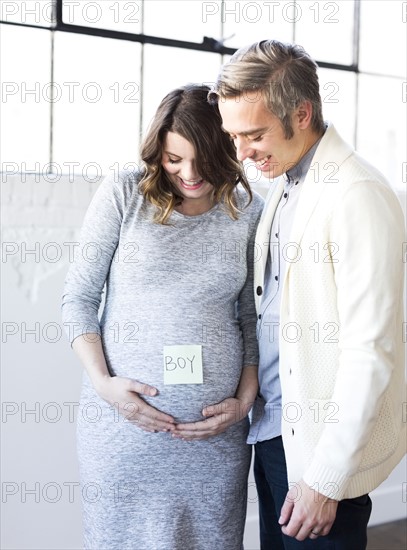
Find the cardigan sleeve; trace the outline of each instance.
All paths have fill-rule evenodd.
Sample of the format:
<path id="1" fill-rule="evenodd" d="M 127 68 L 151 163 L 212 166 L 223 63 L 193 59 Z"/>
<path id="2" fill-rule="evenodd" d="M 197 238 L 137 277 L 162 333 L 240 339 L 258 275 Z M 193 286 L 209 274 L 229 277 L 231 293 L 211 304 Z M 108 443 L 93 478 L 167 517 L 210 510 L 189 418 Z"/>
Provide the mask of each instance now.
<path id="1" fill-rule="evenodd" d="M 332 241 L 338 244 L 339 260 L 335 267 L 334 277 L 337 289 L 337 306 L 340 325 L 339 345 L 339 362 L 332 401 L 338 405 L 338 422 L 325 424 L 322 434 L 315 449 L 313 460 L 303 476 L 306 483 L 311 486 L 318 482 L 318 491 L 340 501 L 350 480 L 357 471 L 379 415 L 385 392 L 389 384 L 393 369 L 400 368 L 397 352 L 400 346 L 401 328 L 397 323 L 402 308 L 404 269 L 402 258 L 402 244 L 405 239 L 404 220 L 398 199 L 388 186 L 379 181 L 358 181 L 350 185 L 335 208 L 332 221 Z"/>

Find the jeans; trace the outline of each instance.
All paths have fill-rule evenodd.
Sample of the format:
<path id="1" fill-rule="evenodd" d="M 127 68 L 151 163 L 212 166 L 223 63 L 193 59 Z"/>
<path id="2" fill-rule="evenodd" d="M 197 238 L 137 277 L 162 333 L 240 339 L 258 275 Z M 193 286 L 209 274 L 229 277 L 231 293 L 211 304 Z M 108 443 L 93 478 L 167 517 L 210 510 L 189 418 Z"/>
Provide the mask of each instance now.
<path id="1" fill-rule="evenodd" d="M 365 550 L 367 543 L 367 526 L 371 512 L 372 504 L 369 495 L 339 501 L 336 518 L 329 534 L 318 538 L 299 541 L 282 533 L 278 520 L 288 489 L 287 474 L 284 449 L 281 436 L 269 440 L 256 443 L 255 450 L 254 473 L 259 501 L 260 531 L 261 550 L 297 550 L 301 549 L 324 550 Z"/>

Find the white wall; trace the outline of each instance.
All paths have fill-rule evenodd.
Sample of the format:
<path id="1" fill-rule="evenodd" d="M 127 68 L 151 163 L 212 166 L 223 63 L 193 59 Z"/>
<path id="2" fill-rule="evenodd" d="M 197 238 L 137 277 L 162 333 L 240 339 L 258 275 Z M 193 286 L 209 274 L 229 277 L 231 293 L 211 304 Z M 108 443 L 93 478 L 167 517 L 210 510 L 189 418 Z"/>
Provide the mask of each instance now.
<path id="1" fill-rule="evenodd" d="M 5 177 L 0 174 L 2 194 L 3 247 L 2 264 L 2 419 L 1 423 L 2 507 L 2 549 L 73 549 L 81 547 L 81 510 L 75 449 L 75 414 L 79 398 L 81 368 L 62 331 L 60 315 L 60 302 L 64 277 L 69 264 L 69 252 L 77 238 L 83 215 L 97 184 L 78 178 L 72 184 L 65 178 L 52 182 L 34 175 Z M 401 518 L 406 514 L 406 464 L 404 460 L 383 485 L 373 493 L 374 508 L 371 524 Z M 258 550 L 256 490 L 251 476 L 249 491 L 249 507 L 245 541 L 247 550 Z"/>
<path id="2" fill-rule="evenodd" d="M 1 184 L 3 212 L 2 305 L 2 450 L 2 549 L 72 549 L 81 547 L 81 526 L 80 493 L 78 489 L 78 475 L 75 452 L 75 423 L 71 413 L 78 401 L 81 375 L 81 368 L 62 331 L 60 313 L 62 287 L 69 260 L 67 243 L 75 242 L 84 212 L 96 186 L 78 179 L 72 184 L 62 180 L 58 182 L 35 181 L 35 176 L 27 177 L 25 183 L 18 175 Z M 26 250 L 34 250 L 37 242 L 37 254 L 27 254 Z M 37 334 L 27 334 L 29 329 L 36 329 Z M 60 253 L 61 257 L 57 262 L 52 260 Z M 36 490 L 36 494 L 27 494 L 30 489 Z M 28 410 L 35 410 L 35 414 L 28 414 Z"/>

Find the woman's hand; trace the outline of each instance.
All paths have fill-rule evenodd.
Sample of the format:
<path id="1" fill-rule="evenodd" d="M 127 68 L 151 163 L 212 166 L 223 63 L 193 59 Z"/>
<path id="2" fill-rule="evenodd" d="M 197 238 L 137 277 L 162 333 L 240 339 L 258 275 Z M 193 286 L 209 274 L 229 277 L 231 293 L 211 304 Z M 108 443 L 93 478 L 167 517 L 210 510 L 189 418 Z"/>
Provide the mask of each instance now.
<path id="1" fill-rule="evenodd" d="M 149 405 L 138 394 L 154 397 L 158 392 L 156 388 L 129 378 L 106 375 L 99 379 L 95 387 L 99 396 L 116 408 L 128 421 L 136 425 L 143 430 L 149 432 L 168 432 L 174 429 L 175 421 L 173 417 L 162 412 Z"/>
<path id="2" fill-rule="evenodd" d="M 203 409 L 202 414 L 207 417 L 205 420 L 192 423 L 177 424 L 172 434 L 173 436 L 187 441 L 198 440 L 203 440 L 219 434 L 225 431 L 232 425 L 246 417 L 251 408 L 253 403 L 246 403 L 238 398 L 228 398 L 218 404 L 209 406 Z"/>
<path id="3" fill-rule="evenodd" d="M 231 426 L 246 417 L 251 409 L 256 396 L 258 387 L 257 370 L 257 365 L 251 365 L 243 368 L 237 391 L 234 397 L 227 398 L 220 403 L 208 406 L 203 409 L 202 415 L 207 417 L 205 420 L 192 423 L 177 424 L 173 432 L 173 436 L 187 441 L 208 439 L 225 431 Z"/>
<path id="4" fill-rule="evenodd" d="M 100 397 L 112 405 L 129 421 L 148 432 L 169 431 L 174 428 L 175 420 L 172 416 L 165 414 L 146 403 L 138 394 L 154 397 L 158 392 L 156 388 L 129 378 L 114 376 L 110 376 L 107 366 L 100 335 L 96 333 L 86 333 L 76 338 L 73 342 L 72 346 L 85 368 L 94 388 Z"/>

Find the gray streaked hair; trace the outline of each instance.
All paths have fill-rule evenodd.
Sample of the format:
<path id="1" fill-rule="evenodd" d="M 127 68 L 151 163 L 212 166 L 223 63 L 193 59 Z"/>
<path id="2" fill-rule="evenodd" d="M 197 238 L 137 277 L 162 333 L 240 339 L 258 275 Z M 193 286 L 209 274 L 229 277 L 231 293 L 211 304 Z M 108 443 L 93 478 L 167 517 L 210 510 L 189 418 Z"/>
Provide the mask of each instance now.
<path id="1" fill-rule="evenodd" d="M 233 55 L 229 62 L 222 67 L 213 90 L 209 94 L 209 101 L 214 102 L 233 97 L 243 96 L 251 92 L 259 92 L 259 98 L 263 96 L 267 108 L 279 119 L 283 126 L 286 139 L 293 137 L 293 130 L 291 122 L 292 113 L 303 101 L 309 101 L 312 106 L 311 128 L 318 133 L 323 132 L 324 125 L 316 64 L 300 45 L 282 43 L 275 40 L 264 40 L 240 49 Z"/>

